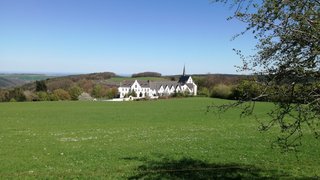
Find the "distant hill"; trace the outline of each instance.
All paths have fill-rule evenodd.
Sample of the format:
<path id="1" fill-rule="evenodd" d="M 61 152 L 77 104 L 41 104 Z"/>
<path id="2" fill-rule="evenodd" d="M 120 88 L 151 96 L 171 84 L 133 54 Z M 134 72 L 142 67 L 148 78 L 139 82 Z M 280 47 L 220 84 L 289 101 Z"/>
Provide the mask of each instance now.
<path id="1" fill-rule="evenodd" d="M 39 80 L 44 80 L 53 77 L 57 77 L 55 76 L 50 76 L 43 74 L 19 74 L 16 73 L 12 74 L 0 74 L 0 88 L 9 88 L 16 87 L 32 82 Z"/>
<path id="2" fill-rule="evenodd" d="M 35 91 L 35 80 L 44 80 L 50 92 L 56 89 L 63 89 L 67 90 L 73 86 L 79 86 L 85 91 L 90 93 L 95 85 L 101 85 L 107 88 L 118 87 L 123 80 L 131 80 L 135 79 L 146 80 L 158 81 L 173 80 L 178 80 L 181 75 L 173 75 L 163 76 L 159 77 L 160 73 L 148 72 L 141 73 L 135 74 L 139 77 L 126 77 L 118 76 L 112 72 L 103 72 L 99 73 L 83 74 L 76 75 L 72 75 L 57 77 L 51 77 L 43 75 L 27 75 L 23 74 L 17 75 L 11 75 L 11 77 L 15 77 L 17 79 L 0 78 L 0 87 L 12 87 L 21 86 L 23 89 L 28 90 Z M 231 85 L 236 84 L 243 79 L 250 77 L 247 75 L 221 74 L 195 74 L 191 75 L 200 88 L 203 87 L 211 87 L 218 84 L 224 84 Z M 33 76 L 32 82 L 26 83 L 26 79 L 30 80 Z M 148 76 L 149 77 L 140 77 L 143 76 Z M 24 81 L 19 79 L 25 79 Z"/>
<path id="3" fill-rule="evenodd" d="M 92 89 L 96 84 L 100 84 L 106 86 L 112 87 L 116 86 L 113 84 L 109 84 L 108 85 L 107 80 L 113 77 L 116 77 L 116 74 L 112 72 L 104 72 L 100 73 L 83 74 L 75 75 L 70 75 L 66 76 L 49 78 L 45 80 L 45 82 L 47 86 L 49 91 L 52 91 L 56 89 L 64 89 L 66 90 L 75 85 L 79 86 L 85 90 L 86 92 L 90 92 Z M 23 89 L 34 91 L 36 87 L 35 81 L 31 83 L 29 83 L 22 86 Z"/>
<path id="4" fill-rule="evenodd" d="M 0 77 L 8 79 L 16 79 L 21 80 L 26 82 L 30 82 L 40 80 L 44 80 L 48 78 L 55 77 L 59 77 L 57 76 L 42 74 L 24 74 L 14 73 L 12 74 L 0 74 Z"/>
<path id="5" fill-rule="evenodd" d="M 25 81 L 17 79 L 6 78 L 0 77 L 0 88 L 8 88 L 17 86 L 21 86 L 21 85 L 25 84 Z"/>
<path id="6" fill-rule="evenodd" d="M 81 79 L 92 80 L 101 80 L 110 79 L 111 77 L 115 77 L 116 75 L 115 73 L 111 72 L 102 72 L 100 73 L 83 74 L 77 75 L 72 75 L 61 77 L 62 78 L 69 78 L 73 80 L 74 81 L 83 80 Z"/>
<path id="7" fill-rule="evenodd" d="M 140 72 L 142 73 L 137 73 L 132 75 L 133 78 L 138 77 L 161 77 L 162 76 L 161 73 L 153 72 Z"/>

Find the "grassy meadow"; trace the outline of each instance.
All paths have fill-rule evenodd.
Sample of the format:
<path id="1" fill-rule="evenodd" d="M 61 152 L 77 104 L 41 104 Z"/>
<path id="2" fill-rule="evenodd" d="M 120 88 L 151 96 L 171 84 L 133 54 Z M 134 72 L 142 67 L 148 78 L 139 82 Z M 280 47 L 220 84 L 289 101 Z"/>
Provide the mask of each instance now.
<path id="1" fill-rule="evenodd" d="M 278 131 L 276 128 L 263 134 L 258 131 L 258 123 L 252 118 L 239 118 L 239 111 L 235 109 L 219 116 L 213 112 L 206 113 L 206 107 L 213 103 L 218 104 L 227 103 L 225 100 L 202 98 L 185 98 L 165 100 L 130 102 L 36 102 L 14 103 L 0 103 L 0 179 L 15 178 L 31 179 L 38 178 L 81 178 L 130 179 L 155 179 L 159 178 L 174 179 L 208 179 L 225 177 L 234 178 L 301 178 L 320 177 L 320 142 L 314 139 L 309 131 L 305 131 L 304 141 L 299 153 L 281 153 L 279 149 L 271 149 L 271 143 L 276 137 Z M 260 118 L 267 118 L 266 112 L 273 106 L 268 103 L 258 103 L 257 112 Z"/>

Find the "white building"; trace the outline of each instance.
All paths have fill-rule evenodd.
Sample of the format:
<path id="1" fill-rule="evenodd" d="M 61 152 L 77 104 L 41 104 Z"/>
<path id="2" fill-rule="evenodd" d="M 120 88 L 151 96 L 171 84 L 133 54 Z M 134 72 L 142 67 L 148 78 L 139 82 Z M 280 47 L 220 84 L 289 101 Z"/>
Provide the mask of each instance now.
<path id="1" fill-rule="evenodd" d="M 120 94 L 120 98 L 124 98 L 125 96 L 134 92 L 139 98 L 149 97 L 151 98 L 159 96 L 167 96 L 171 95 L 175 93 L 186 93 L 190 95 L 197 95 L 197 86 L 194 82 L 191 76 L 189 76 L 185 75 L 185 69 L 183 70 L 183 74 L 179 79 L 179 81 L 166 81 L 162 82 L 158 81 L 152 82 L 153 81 L 132 80 L 134 81 L 125 81 L 121 83 L 119 89 L 118 87 L 118 91 Z"/>

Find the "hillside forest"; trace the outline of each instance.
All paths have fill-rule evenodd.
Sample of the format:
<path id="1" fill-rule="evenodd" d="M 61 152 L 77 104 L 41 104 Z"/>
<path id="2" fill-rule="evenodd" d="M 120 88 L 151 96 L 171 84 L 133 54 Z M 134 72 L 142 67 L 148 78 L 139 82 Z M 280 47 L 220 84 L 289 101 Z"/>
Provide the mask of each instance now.
<path id="1" fill-rule="evenodd" d="M 168 76 L 163 76 L 159 73 L 151 72 L 146 72 L 134 74 L 130 77 L 121 77 L 111 72 L 105 72 L 101 73 L 97 73 L 48 78 L 44 80 L 33 81 L 25 84 L 12 87 L 0 88 L 0 102 L 31 101 L 49 101 L 80 100 L 107 99 L 118 98 L 118 88 L 122 80 L 139 79 L 145 80 L 149 78 L 156 81 L 163 80 L 169 80 L 176 81 L 179 77 L 178 75 Z M 244 96 L 244 91 L 246 96 L 250 96 L 254 97 L 259 94 L 262 90 L 257 82 L 257 78 L 253 76 L 218 74 L 202 74 L 198 75 L 191 75 L 198 86 L 198 96 L 228 99 L 238 99 Z M 183 94 L 174 94 L 171 96 L 162 98 L 170 98 L 188 96 Z"/>

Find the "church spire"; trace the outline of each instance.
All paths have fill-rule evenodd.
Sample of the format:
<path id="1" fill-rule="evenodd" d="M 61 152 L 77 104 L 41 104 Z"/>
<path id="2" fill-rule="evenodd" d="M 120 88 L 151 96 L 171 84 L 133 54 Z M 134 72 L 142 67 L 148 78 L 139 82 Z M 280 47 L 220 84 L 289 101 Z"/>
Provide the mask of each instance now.
<path id="1" fill-rule="evenodd" d="M 185 76 L 185 66 L 184 64 L 183 71 L 183 76 Z"/>

